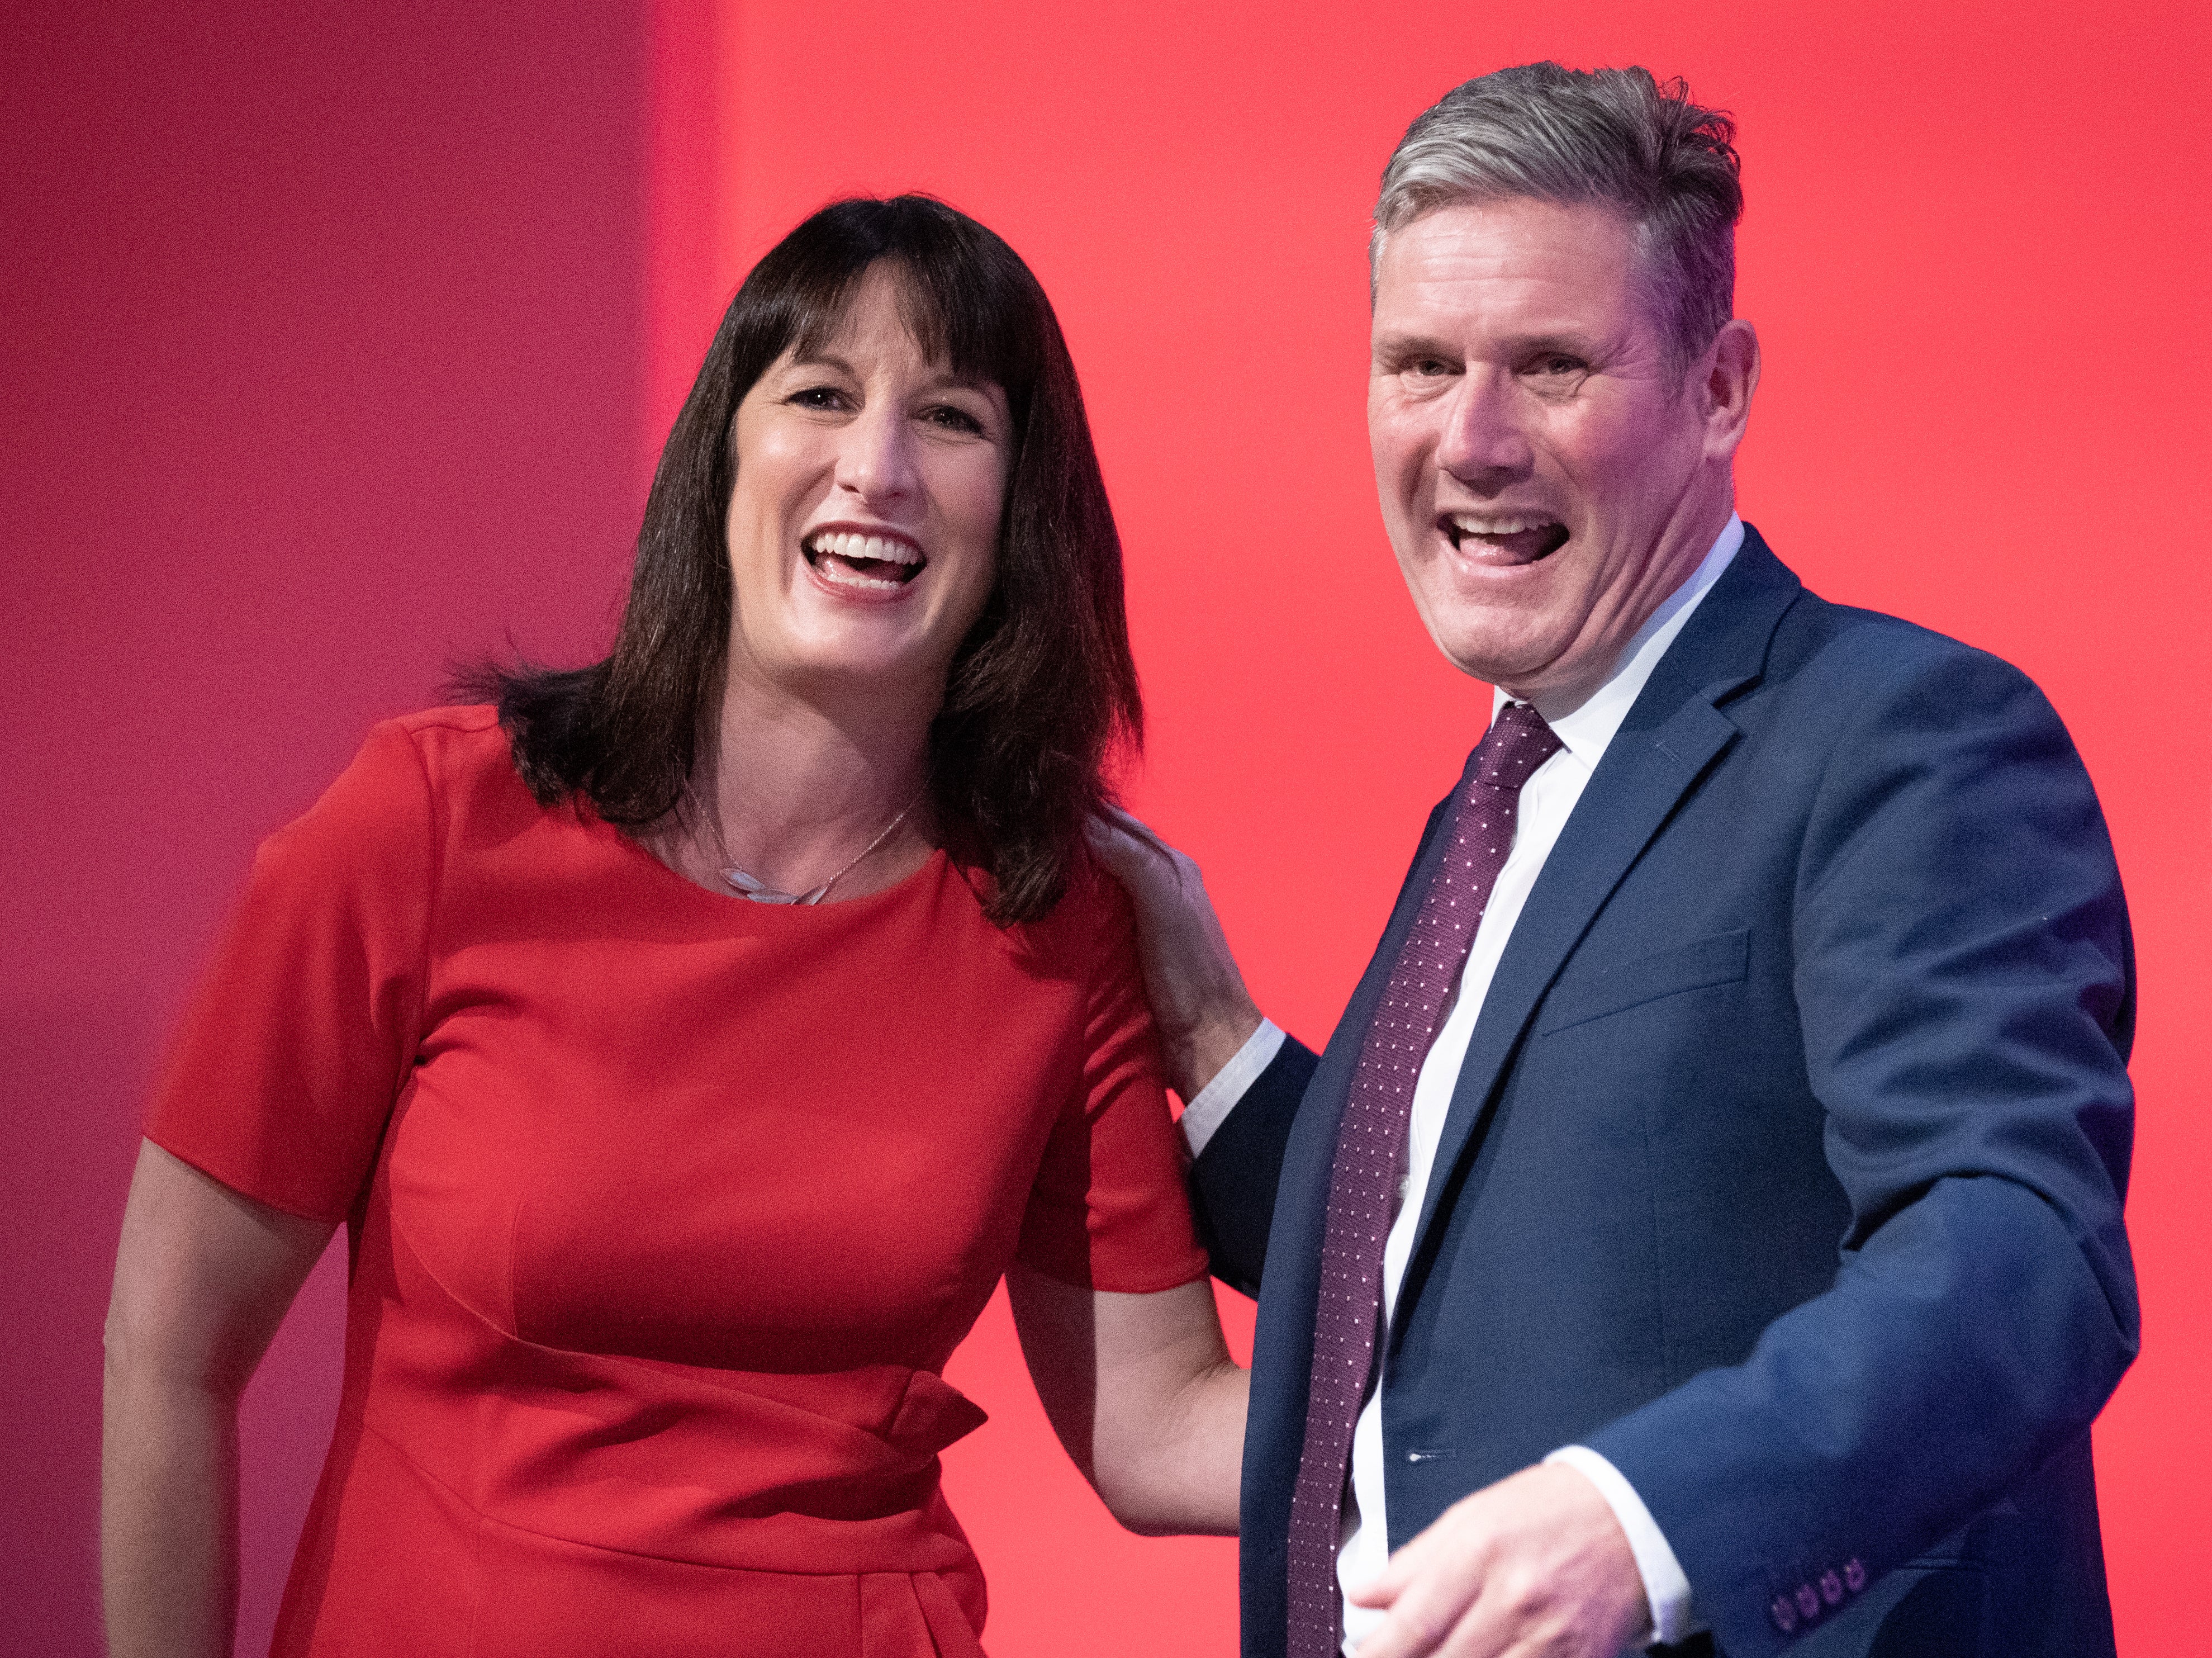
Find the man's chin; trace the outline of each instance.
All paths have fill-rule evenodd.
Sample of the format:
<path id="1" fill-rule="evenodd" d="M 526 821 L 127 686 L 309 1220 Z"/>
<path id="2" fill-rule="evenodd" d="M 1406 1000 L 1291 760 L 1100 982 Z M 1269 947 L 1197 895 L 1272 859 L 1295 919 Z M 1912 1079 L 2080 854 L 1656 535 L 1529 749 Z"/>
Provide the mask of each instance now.
<path id="1" fill-rule="evenodd" d="M 1452 627 L 1448 624 L 1430 628 L 1431 637 L 1447 660 L 1462 673 L 1490 685 L 1505 686 L 1512 695 L 1542 688 L 1559 653 L 1522 634 L 1502 639 L 1492 627 Z"/>
<path id="2" fill-rule="evenodd" d="M 1573 592 L 1562 589 L 1557 568 L 1547 560 L 1508 570 L 1434 568 L 1423 571 L 1415 598 L 1432 640 L 1449 661 L 1468 675 L 1493 684 L 1542 675 L 1575 637 Z"/>

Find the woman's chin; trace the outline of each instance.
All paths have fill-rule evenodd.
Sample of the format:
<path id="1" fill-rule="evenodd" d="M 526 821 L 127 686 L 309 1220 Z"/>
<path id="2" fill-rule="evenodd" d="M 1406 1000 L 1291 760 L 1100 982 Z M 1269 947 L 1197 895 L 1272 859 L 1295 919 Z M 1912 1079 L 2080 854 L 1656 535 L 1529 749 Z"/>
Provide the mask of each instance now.
<path id="1" fill-rule="evenodd" d="M 810 700 L 831 698 L 846 704 L 857 697 L 878 696 L 890 707 L 905 705 L 922 698 L 933 708 L 942 697 L 950 657 L 904 631 L 862 626 L 813 629 L 808 637 L 781 641 L 781 647 L 745 652 L 761 679 L 787 694 Z"/>

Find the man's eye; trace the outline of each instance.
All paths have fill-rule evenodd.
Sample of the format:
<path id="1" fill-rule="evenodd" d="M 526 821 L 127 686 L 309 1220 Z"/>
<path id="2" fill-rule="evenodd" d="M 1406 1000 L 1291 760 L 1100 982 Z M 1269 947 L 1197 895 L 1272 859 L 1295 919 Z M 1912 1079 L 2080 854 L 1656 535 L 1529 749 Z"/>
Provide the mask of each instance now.
<path id="1" fill-rule="evenodd" d="M 1539 372 L 1550 375 L 1570 375 L 1583 373 L 1584 366 L 1579 360 L 1563 354 L 1554 354 L 1543 358 L 1539 364 Z"/>
<path id="2" fill-rule="evenodd" d="M 1442 360 L 1432 357 L 1425 357 L 1414 361 L 1409 367 L 1412 373 L 1418 376 L 1427 377 L 1443 376 L 1451 372 L 1450 366 Z"/>

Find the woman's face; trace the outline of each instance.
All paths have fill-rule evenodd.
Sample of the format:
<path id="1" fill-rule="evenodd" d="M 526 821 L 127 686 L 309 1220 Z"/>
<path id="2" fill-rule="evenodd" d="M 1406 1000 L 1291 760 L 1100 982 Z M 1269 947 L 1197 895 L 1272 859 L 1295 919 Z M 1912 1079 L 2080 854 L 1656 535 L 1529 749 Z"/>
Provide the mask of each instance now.
<path id="1" fill-rule="evenodd" d="M 726 523 L 734 587 L 731 673 L 756 672 L 775 686 L 922 698 L 933 712 L 953 654 L 982 609 L 991 588 L 1012 434 L 1006 399 L 1000 387 L 962 381 L 924 355 L 903 321 L 894 269 L 880 262 L 861 277 L 836 335 L 804 359 L 787 351 L 746 393 L 734 418 L 735 482 Z"/>

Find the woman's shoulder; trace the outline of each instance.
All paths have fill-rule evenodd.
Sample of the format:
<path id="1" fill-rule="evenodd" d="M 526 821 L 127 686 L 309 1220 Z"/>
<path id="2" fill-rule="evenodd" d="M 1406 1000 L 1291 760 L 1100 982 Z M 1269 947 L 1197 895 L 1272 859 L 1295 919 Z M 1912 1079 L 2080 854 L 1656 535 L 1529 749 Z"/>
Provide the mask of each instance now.
<path id="1" fill-rule="evenodd" d="M 488 704 L 458 704 L 428 709 L 384 722 L 373 728 L 364 745 L 364 755 L 381 747 L 411 751 L 431 787 L 470 786 L 504 775 L 514 777 L 510 743 L 494 706 Z"/>
<path id="2" fill-rule="evenodd" d="M 1135 930 L 1133 908 L 1127 893 L 1085 846 L 1071 862 L 1062 897 L 1042 917 L 1014 926 L 1024 950 L 1060 975 L 1094 981 L 1118 978 L 1132 968 L 1134 959 Z"/>
<path id="3" fill-rule="evenodd" d="M 411 772 L 419 787 L 441 806 L 533 803 L 515 767 L 508 734 L 501 725 L 496 709 L 488 704 L 435 707 L 380 722 L 372 728 L 351 768 L 396 781 L 399 775 Z"/>
<path id="4" fill-rule="evenodd" d="M 432 708 L 373 726 L 357 753 L 308 811 L 272 836 L 262 850 L 265 860 L 356 856 L 364 848 L 380 848 L 392 854 L 423 846 L 458 810 L 467 811 L 472 802 L 535 806 L 514 769 L 505 734 L 489 705 Z"/>

